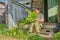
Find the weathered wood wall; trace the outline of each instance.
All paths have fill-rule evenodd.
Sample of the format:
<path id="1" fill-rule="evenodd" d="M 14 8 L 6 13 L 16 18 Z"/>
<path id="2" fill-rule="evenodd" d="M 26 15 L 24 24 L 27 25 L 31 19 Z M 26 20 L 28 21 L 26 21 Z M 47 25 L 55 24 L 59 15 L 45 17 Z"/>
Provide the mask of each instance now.
<path id="1" fill-rule="evenodd" d="M 5 9 L 0 9 L 0 23 L 3 23 L 5 21 L 4 18 L 3 11 L 4 13 Z"/>
<path id="2" fill-rule="evenodd" d="M 4 23 L 5 22 L 5 18 L 4 20 L 5 16 L 4 18 L 5 7 L 1 2 L 0 4 L 0 23 Z"/>
<path id="3" fill-rule="evenodd" d="M 32 5 L 33 9 L 36 8 L 41 8 L 41 7 L 42 3 L 41 5 L 42 1 L 43 0 L 32 0 Z"/>
<path id="4" fill-rule="evenodd" d="M 58 10 L 60 14 L 60 0 L 58 0 Z"/>
<path id="5" fill-rule="evenodd" d="M 58 22 L 60 22 L 60 0 L 58 0 Z"/>

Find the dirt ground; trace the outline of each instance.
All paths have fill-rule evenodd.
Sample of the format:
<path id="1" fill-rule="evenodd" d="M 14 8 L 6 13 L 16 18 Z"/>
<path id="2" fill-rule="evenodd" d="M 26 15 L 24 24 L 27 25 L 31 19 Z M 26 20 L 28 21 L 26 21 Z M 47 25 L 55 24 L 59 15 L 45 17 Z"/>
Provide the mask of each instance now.
<path id="1" fill-rule="evenodd" d="M 14 38 L 6 36 L 1 36 L 0 34 L 0 40 L 16 40 L 18 39 Z"/>

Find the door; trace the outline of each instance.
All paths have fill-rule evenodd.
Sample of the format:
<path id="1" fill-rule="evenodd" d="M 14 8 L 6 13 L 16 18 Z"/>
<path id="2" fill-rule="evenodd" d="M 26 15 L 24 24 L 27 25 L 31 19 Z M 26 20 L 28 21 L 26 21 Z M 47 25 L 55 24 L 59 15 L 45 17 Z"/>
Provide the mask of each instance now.
<path id="1" fill-rule="evenodd" d="M 47 22 L 48 22 L 48 4 L 47 0 L 42 1 L 44 2 L 44 21 Z"/>

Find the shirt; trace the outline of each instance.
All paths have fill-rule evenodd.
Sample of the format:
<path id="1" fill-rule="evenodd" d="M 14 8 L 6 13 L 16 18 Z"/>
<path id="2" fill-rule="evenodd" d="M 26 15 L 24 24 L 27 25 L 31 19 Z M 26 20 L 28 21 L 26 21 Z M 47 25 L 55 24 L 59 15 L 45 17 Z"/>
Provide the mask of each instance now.
<path id="1" fill-rule="evenodd" d="M 37 19 L 44 19 L 44 17 L 42 13 L 40 13 L 39 15 L 38 13 Z"/>

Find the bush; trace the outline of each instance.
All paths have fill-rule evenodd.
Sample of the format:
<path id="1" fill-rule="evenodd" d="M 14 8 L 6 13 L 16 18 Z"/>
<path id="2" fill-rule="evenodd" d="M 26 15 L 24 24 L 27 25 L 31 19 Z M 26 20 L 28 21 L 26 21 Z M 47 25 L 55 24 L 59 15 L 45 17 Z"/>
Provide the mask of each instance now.
<path id="1" fill-rule="evenodd" d="M 25 36 L 27 34 L 25 29 L 15 28 L 13 28 L 6 33 L 8 34 L 6 35 L 15 37 L 19 38 Z"/>
<path id="2" fill-rule="evenodd" d="M 6 24 L 0 24 L 0 35 L 6 34 L 7 32 L 7 28 Z"/>
<path id="3" fill-rule="evenodd" d="M 5 30 L 0 30 L 0 35 L 4 35 L 14 37 L 18 39 L 25 40 L 43 40 L 45 39 L 35 34 L 27 34 L 27 30 L 23 28 L 13 28 L 9 30 L 5 29 Z M 3 25 L 3 28 L 2 29 L 5 27 Z M 1 29 L 1 28 L 0 27 L 0 29 Z"/>
<path id="4" fill-rule="evenodd" d="M 27 33 L 26 29 L 14 28 L 12 28 L 12 29 L 8 31 L 7 35 L 10 36 L 14 37 L 25 40 L 46 40 L 44 38 L 39 36 L 35 34 L 27 34 Z"/>
<path id="5" fill-rule="evenodd" d="M 59 32 L 55 34 L 54 35 L 54 40 L 60 40 L 60 32 Z"/>
<path id="6" fill-rule="evenodd" d="M 42 37 L 39 37 L 41 36 L 34 34 L 36 35 L 32 34 L 34 35 L 30 35 L 28 38 L 28 40 L 46 40 Z"/>
<path id="7" fill-rule="evenodd" d="M 6 24 L 0 24 L 0 30 L 2 30 L 7 29 L 7 28 Z"/>

